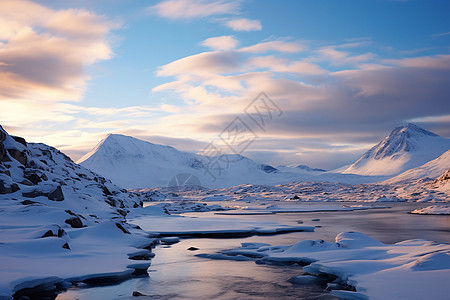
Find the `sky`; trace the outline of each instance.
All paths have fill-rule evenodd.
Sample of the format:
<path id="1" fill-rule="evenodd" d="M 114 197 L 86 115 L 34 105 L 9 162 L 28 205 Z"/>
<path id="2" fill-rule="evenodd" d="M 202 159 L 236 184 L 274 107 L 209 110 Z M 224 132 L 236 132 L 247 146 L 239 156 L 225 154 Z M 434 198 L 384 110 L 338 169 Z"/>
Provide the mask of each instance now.
<path id="1" fill-rule="evenodd" d="M 304 164 L 331 170 L 353 162 L 368 149 L 389 134 L 393 128 L 411 122 L 445 137 L 450 137 L 450 3 L 445 0 L 366 0 L 317 1 L 291 0 L 171 0 L 161 1 L 139 0 L 0 0 L 0 124 L 11 134 L 25 137 L 29 142 L 42 142 L 60 149 L 76 161 L 109 133 L 119 133 L 193 152 L 203 152 L 212 142 L 228 154 L 234 151 L 258 161 L 274 165 L 287 164 Z M 244 129 L 253 138 L 241 148 L 230 147 L 230 133 L 243 136 Z"/>

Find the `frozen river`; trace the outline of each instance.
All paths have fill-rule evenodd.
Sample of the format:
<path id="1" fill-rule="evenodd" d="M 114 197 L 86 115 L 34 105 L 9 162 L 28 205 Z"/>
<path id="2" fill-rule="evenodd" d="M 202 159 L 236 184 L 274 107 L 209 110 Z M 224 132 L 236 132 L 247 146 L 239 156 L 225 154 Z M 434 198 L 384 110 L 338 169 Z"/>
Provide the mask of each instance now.
<path id="1" fill-rule="evenodd" d="M 148 276 L 131 279 L 116 285 L 84 288 L 73 288 L 59 295 L 57 299 L 137 299 L 131 296 L 134 291 L 138 291 L 155 299 L 303 299 L 313 299 L 322 295 L 321 299 L 336 299 L 330 296 L 323 296 L 323 286 L 299 286 L 288 282 L 288 278 L 304 273 L 299 265 L 289 266 L 258 265 L 251 261 L 212 260 L 196 257 L 197 253 L 211 253 L 240 246 L 243 242 L 262 242 L 274 245 L 291 244 L 303 239 L 323 239 L 332 241 L 340 231 L 358 231 L 371 236 L 385 243 L 392 243 L 409 239 L 423 239 L 445 243 L 450 243 L 450 216 L 438 216 L 412 215 L 407 212 L 427 205 L 414 203 L 389 203 L 390 208 L 358 211 L 331 212 L 289 213 L 266 215 L 255 215 L 241 216 L 250 220 L 267 220 L 289 225 L 298 225 L 317 226 L 314 232 L 299 232 L 267 236 L 255 236 L 243 238 L 215 239 L 206 238 L 182 239 L 179 243 L 169 246 L 159 246 L 154 250 L 156 256 L 152 261 Z M 206 213 L 190 213 L 189 216 L 212 216 L 213 212 Z M 198 251 L 188 251 L 188 247 L 197 247 Z M 215 216 L 222 219 L 228 216 Z"/>

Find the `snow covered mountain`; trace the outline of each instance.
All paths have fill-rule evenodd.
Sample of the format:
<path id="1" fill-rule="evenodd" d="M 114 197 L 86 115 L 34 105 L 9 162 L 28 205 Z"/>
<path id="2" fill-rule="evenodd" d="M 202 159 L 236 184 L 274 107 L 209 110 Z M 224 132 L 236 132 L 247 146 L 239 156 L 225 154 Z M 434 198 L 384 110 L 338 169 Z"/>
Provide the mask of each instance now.
<path id="1" fill-rule="evenodd" d="M 78 161 L 81 165 L 107 177 L 121 187 L 135 189 L 139 188 L 160 187 L 168 186 L 172 184 L 181 185 L 186 182 L 207 187 L 227 187 L 244 183 L 278 183 L 281 179 L 277 176 L 270 176 L 274 173 L 278 173 L 277 169 L 267 165 L 257 163 L 241 155 L 229 154 L 218 157 L 209 157 L 181 151 L 169 146 L 158 145 L 131 137 L 118 134 L 110 134 L 101 141 L 95 148 Z"/>
<path id="2" fill-rule="evenodd" d="M 318 168 L 312 168 L 306 165 L 281 165 L 276 168 L 282 171 L 293 172 L 306 173 L 306 174 L 314 172 L 326 172 L 326 170 Z"/>
<path id="3" fill-rule="evenodd" d="M 359 159 L 353 164 L 341 173 L 346 173 L 364 175 L 396 175 L 412 168 L 418 167 L 438 157 L 450 149 L 450 139 L 444 138 L 410 123 L 405 126 L 395 128 L 386 138 L 369 150 Z"/>
<path id="4" fill-rule="evenodd" d="M 446 171 L 450 168 L 450 149 L 443 154 L 437 158 L 428 162 L 423 165 L 406 171 L 384 182 L 390 184 L 405 181 L 409 181 L 428 178 L 431 179 L 435 179 L 440 176 Z"/>

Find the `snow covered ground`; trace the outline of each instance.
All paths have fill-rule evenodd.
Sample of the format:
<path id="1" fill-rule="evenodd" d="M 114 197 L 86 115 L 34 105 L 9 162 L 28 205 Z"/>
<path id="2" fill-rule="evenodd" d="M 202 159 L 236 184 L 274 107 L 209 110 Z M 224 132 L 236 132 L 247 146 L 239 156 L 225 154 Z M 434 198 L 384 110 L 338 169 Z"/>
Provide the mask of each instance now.
<path id="1" fill-rule="evenodd" d="M 450 276 L 450 245 L 421 240 L 409 240 L 390 245 L 382 243 L 370 237 L 358 232 L 344 232 L 337 235 L 334 242 L 329 242 L 322 240 L 304 240 L 292 245 L 275 246 L 259 243 L 243 243 L 241 247 L 229 250 L 224 250 L 219 253 L 204 253 L 197 256 L 214 259 L 253 260 L 258 263 L 265 264 L 281 263 L 306 265 L 303 269 L 309 274 L 301 276 L 295 276 L 289 280 L 295 284 L 310 284 L 315 281 L 328 281 L 327 288 L 333 295 L 347 299 L 448 299 L 447 281 Z"/>
<path id="2" fill-rule="evenodd" d="M 265 220 L 255 221 L 250 221 L 245 218 L 232 217 L 223 215 L 217 215 L 204 213 L 201 217 L 197 216 L 179 215 L 168 215 L 165 211 L 164 204 L 157 204 L 137 210 L 129 218 L 130 223 L 138 226 L 144 230 L 158 236 L 160 235 L 165 236 L 199 236 L 234 237 L 264 234 L 272 234 L 285 232 L 306 231 L 313 231 L 315 227 L 307 226 L 291 226 Z"/>
<path id="3" fill-rule="evenodd" d="M 377 184 L 351 184 L 327 182 L 309 182 L 299 181 L 277 185 L 258 185 L 244 184 L 227 188 L 215 189 L 187 186 L 179 188 L 155 188 L 138 191 L 128 191 L 116 186 L 109 180 L 75 163 L 58 150 L 43 144 L 28 143 L 21 138 L 9 136 L 0 126 L 0 298 L 10 299 L 13 294 L 26 296 L 27 288 L 40 288 L 51 293 L 78 282 L 115 281 L 127 278 L 137 273 L 146 273 L 153 254 L 150 249 L 163 237 L 165 243 L 177 242 L 179 236 L 239 237 L 301 231 L 312 232 L 315 226 L 288 225 L 264 218 L 277 213 L 332 211 L 348 211 L 387 207 L 374 202 L 426 202 L 435 203 L 450 202 L 448 189 L 449 179 L 448 171 L 435 180 L 419 178 L 407 183 Z M 448 246 L 421 241 L 410 241 L 394 245 L 364 244 L 369 238 L 345 235 L 349 246 L 353 238 L 359 248 L 348 247 L 345 252 L 332 243 L 323 251 L 308 250 L 292 253 L 316 260 L 341 278 L 348 278 L 347 287 L 356 286 L 359 293 L 373 295 L 373 288 L 383 284 L 382 271 L 389 276 L 404 275 L 414 283 L 421 278 L 434 278 L 441 274 L 447 276 L 447 254 L 428 254 L 434 251 L 448 251 Z M 285 252 L 283 247 L 264 250 L 265 259 L 275 258 Z M 425 208 L 415 213 L 444 212 L 444 206 Z M 440 263 L 444 267 L 427 270 L 419 268 Z M 360 264 L 368 264 L 367 273 L 361 273 Z M 336 176 L 327 172 L 315 171 L 319 176 Z M 315 271 L 313 264 L 308 267 L 311 274 Z M 406 284 L 403 279 L 399 279 L 399 286 Z M 427 279 L 423 284 L 435 284 Z M 263 216 L 244 216 L 250 214 L 260 214 Z M 357 175 L 345 174 L 349 179 Z M 300 283 L 305 279 L 292 279 Z M 339 202 L 356 202 L 350 205 Z M 406 255 L 402 249 L 412 252 Z M 195 216 L 189 212 L 202 213 Z M 329 253 L 323 257 L 319 253 Z M 331 202 L 325 205 L 318 202 Z M 204 200 L 208 205 L 199 202 Z"/>
<path id="4" fill-rule="evenodd" d="M 428 206 L 424 208 L 420 209 L 417 209 L 411 212 L 413 214 L 422 214 L 441 215 L 450 215 L 450 206 L 448 205 L 431 205 L 433 206 Z"/>

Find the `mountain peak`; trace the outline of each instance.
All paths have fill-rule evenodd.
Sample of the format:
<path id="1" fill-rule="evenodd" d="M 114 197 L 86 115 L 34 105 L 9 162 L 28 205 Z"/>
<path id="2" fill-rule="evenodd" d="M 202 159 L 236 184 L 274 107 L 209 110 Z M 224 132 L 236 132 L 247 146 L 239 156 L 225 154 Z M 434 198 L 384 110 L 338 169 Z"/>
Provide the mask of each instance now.
<path id="1" fill-rule="evenodd" d="M 408 137 L 420 135 L 431 136 L 438 136 L 436 134 L 426 130 L 412 123 L 408 123 L 404 126 L 402 126 L 394 128 L 389 136 L 389 137 L 397 135 L 406 134 Z"/>
<path id="2" fill-rule="evenodd" d="M 362 175 L 396 175 L 408 169 L 417 167 L 439 156 L 450 148 L 450 139 L 445 138 L 424 129 L 412 123 L 409 123 L 404 126 L 394 128 L 390 134 L 384 139 L 365 153 L 361 158 L 344 171 L 344 173 L 352 173 Z"/>

